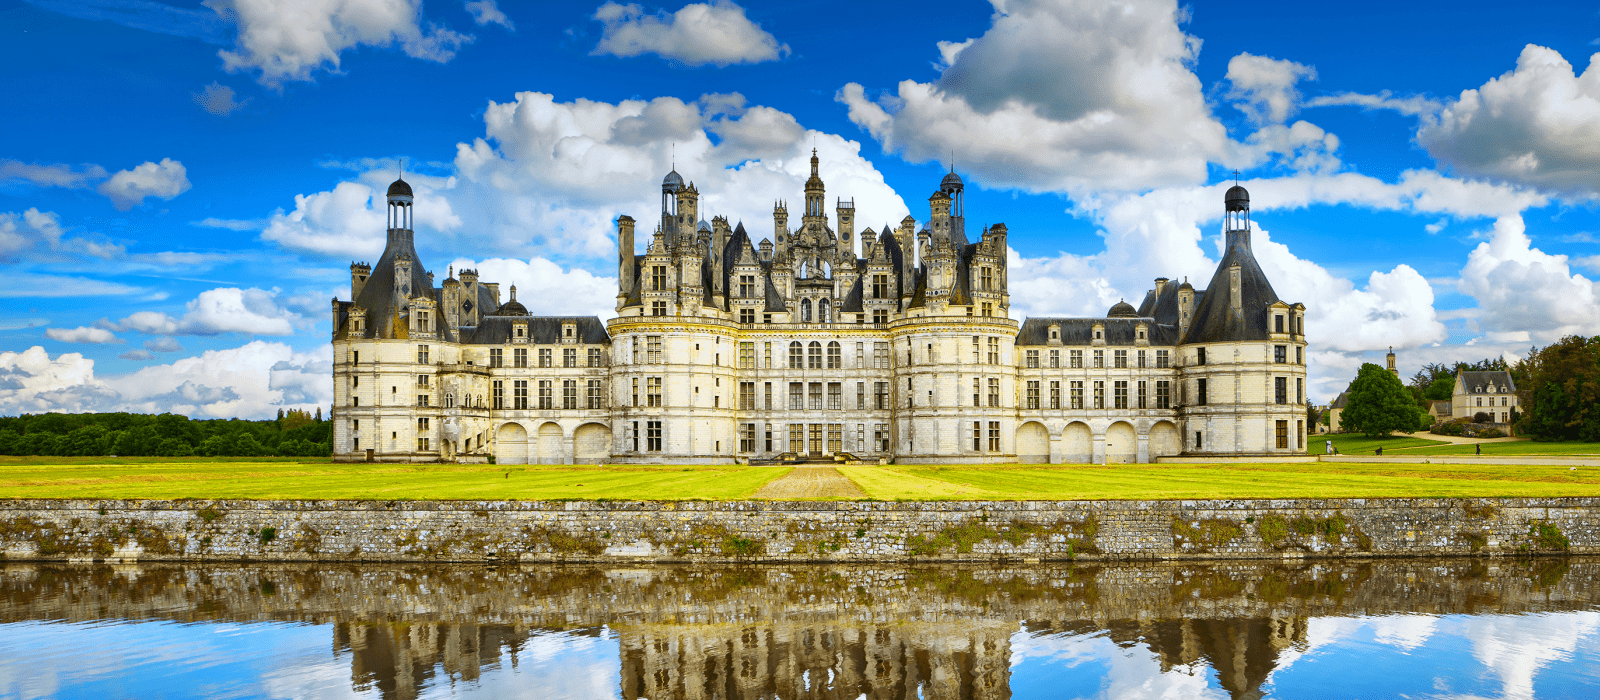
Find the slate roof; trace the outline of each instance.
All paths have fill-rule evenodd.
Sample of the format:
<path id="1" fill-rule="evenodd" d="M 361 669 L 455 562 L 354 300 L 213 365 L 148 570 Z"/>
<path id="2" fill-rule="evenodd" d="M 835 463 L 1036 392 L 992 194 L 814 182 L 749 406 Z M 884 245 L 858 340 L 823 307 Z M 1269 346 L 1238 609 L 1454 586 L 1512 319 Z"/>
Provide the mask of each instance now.
<path id="1" fill-rule="evenodd" d="M 1184 339 L 1184 343 L 1200 343 L 1269 340 L 1270 336 L 1267 307 L 1280 300 L 1250 251 L 1248 235 L 1235 236 L 1230 233 L 1231 244 L 1220 262 L 1205 294 L 1197 296 L 1194 318 Z M 1229 270 L 1236 263 L 1240 268 L 1241 305 L 1239 313 L 1234 313 L 1231 307 Z"/>
<path id="2" fill-rule="evenodd" d="M 1487 393 L 1487 387 L 1492 385 L 1497 393 L 1513 393 L 1517 390 L 1514 381 L 1509 373 L 1504 371 L 1464 371 L 1459 373 L 1460 379 L 1469 394 Z"/>
<path id="3" fill-rule="evenodd" d="M 409 304 L 397 304 L 398 291 L 395 287 L 396 259 L 403 255 L 409 258 L 411 288 L 404 292 L 404 298 L 421 297 L 438 299 L 437 290 L 427 289 L 427 274 L 415 250 L 411 232 L 395 229 L 389 235 L 384 252 L 372 269 L 370 276 L 353 302 L 366 311 L 367 327 L 364 337 L 385 338 L 405 337 L 404 333 L 396 335 L 398 323 L 400 330 L 408 331 L 408 324 L 399 321 L 403 313 L 408 314 Z"/>
<path id="4" fill-rule="evenodd" d="M 1098 324 L 1104 326 L 1105 344 L 1111 346 L 1132 346 L 1137 344 L 1137 327 L 1142 323 L 1147 326 L 1149 333 L 1148 341 L 1151 346 L 1173 346 L 1177 344 L 1177 331 L 1175 326 L 1157 324 L 1153 318 L 1062 318 L 1046 317 L 1027 319 L 1019 330 L 1015 343 L 1019 346 L 1038 346 L 1050 344 L 1048 330 L 1050 325 L 1060 325 L 1061 345 L 1084 346 L 1093 343 L 1093 327 Z"/>
<path id="5" fill-rule="evenodd" d="M 604 325 L 596 316 L 571 317 L 549 316 L 490 316 L 484 318 L 476 328 L 462 328 L 462 342 L 468 344 L 504 344 L 512 338 L 513 324 L 524 323 L 528 324 L 529 342 L 535 344 L 553 344 L 560 342 L 562 326 L 566 323 L 576 323 L 578 342 L 586 344 L 606 344 L 611 341 Z"/>

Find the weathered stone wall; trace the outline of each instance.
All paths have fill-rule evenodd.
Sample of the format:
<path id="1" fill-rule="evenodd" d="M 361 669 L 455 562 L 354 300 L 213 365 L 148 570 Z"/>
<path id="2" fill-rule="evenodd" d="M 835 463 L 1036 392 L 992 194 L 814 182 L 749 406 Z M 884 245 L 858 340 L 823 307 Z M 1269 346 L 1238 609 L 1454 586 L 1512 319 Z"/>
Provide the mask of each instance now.
<path id="1" fill-rule="evenodd" d="M 12 560 L 148 560 L 598 562 L 755 562 L 1020 561 L 1338 557 L 1600 553 L 1600 498 L 1384 499 L 1133 501 L 932 502 L 344 501 L 172 501 L 12 500 L 0 505 L 0 556 Z"/>

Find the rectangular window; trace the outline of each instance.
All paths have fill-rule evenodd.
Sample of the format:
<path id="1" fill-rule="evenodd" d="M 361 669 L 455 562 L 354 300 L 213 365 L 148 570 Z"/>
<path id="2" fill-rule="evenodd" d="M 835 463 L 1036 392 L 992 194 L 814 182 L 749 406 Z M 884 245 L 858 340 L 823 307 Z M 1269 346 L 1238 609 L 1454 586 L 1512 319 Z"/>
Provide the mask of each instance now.
<path id="1" fill-rule="evenodd" d="M 1084 383 L 1081 381 L 1070 381 L 1070 407 L 1073 409 L 1084 409 Z"/>
<path id="2" fill-rule="evenodd" d="M 755 310 L 752 308 L 740 308 L 738 312 L 738 321 L 740 324 L 751 325 L 755 324 Z"/>
<path id="3" fill-rule="evenodd" d="M 983 434 L 981 421 L 973 421 L 972 446 L 972 450 L 976 452 L 982 451 L 982 444 Z"/>
<path id="4" fill-rule="evenodd" d="M 756 443 L 754 423 L 746 423 L 740 425 L 739 451 L 747 453 L 754 452 Z"/>
<path id="5" fill-rule="evenodd" d="M 1201 449 L 1203 441 L 1202 438 L 1202 432 L 1196 430 L 1194 437 L 1194 447 L 1197 451 Z"/>
<path id="6" fill-rule="evenodd" d="M 1296 423 L 1296 449 L 1305 449 L 1305 424 L 1303 420 L 1298 420 Z"/>
<path id="7" fill-rule="evenodd" d="M 1170 408 L 1170 381 L 1158 380 L 1156 383 L 1156 409 L 1166 409 Z"/>
<path id="8" fill-rule="evenodd" d="M 659 265 L 651 267 L 651 291 L 663 291 L 667 289 L 667 266 Z"/>
<path id="9" fill-rule="evenodd" d="M 648 407 L 659 407 L 663 405 L 662 377 L 646 377 L 646 395 Z"/>
<path id="10" fill-rule="evenodd" d="M 1001 444 L 1000 421 L 989 421 L 988 426 L 988 443 L 989 451 L 994 452 L 1001 452 Z"/>
<path id="11" fill-rule="evenodd" d="M 874 382 L 874 410 L 887 410 L 889 406 L 888 382 Z"/>
<path id="12" fill-rule="evenodd" d="M 873 367 L 877 369 L 889 369 L 888 346 L 888 342 L 874 342 Z"/>
<path id="13" fill-rule="evenodd" d="M 879 452 L 886 452 L 888 449 L 889 433 L 887 424 L 874 424 L 874 451 Z"/>
<path id="14" fill-rule="evenodd" d="M 789 447 L 787 451 L 798 454 L 802 454 L 805 452 L 804 441 L 804 424 L 789 424 L 788 429 Z"/>
<path id="15" fill-rule="evenodd" d="M 1276 437 L 1277 449 L 1288 449 L 1288 420 L 1276 420 Z"/>
<path id="16" fill-rule="evenodd" d="M 498 368 L 503 367 L 503 350 L 499 348 L 494 348 L 489 350 L 489 366 L 492 368 Z"/>
<path id="17" fill-rule="evenodd" d="M 658 452 L 662 450 L 662 421 L 646 421 L 646 447 L 648 451 Z"/>
<path id="18" fill-rule="evenodd" d="M 830 410 L 842 410 L 842 384 L 837 382 L 827 384 L 827 398 L 828 402 L 827 407 Z"/>
<path id="19" fill-rule="evenodd" d="M 1206 348 L 1197 348 L 1197 365 L 1207 365 Z"/>
<path id="20" fill-rule="evenodd" d="M 639 399 L 639 378 L 635 377 L 631 379 L 631 406 L 636 407 L 640 406 Z"/>
<path id="21" fill-rule="evenodd" d="M 1049 350 L 1049 367 L 1053 369 L 1060 367 L 1060 351 L 1055 349 Z"/>
<path id="22" fill-rule="evenodd" d="M 1104 355 L 1104 350 L 1093 350 L 1093 368 L 1105 368 Z"/>
<path id="23" fill-rule="evenodd" d="M 577 348 L 563 348 L 563 367 L 568 368 L 574 368 L 578 366 L 577 361 Z"/>
<path id="24" fill-rule="evenodd" d="M 838 453 L 843 451 L 842 440 L 843 424 L 828 424 L 827 429 L 827 451 L 831 453 Z"/>
<path id="25" fill-rule="evenodd" d="M 823 406 L 823 384 L 820 382 L 812 382 L 808 385 L 810 400 L 810 406 L 811 410 L 822 410 Z"/>
<path id="26" fill-rule="evenodd" d="M 1284 318 L 1282 315 L 1274 314 L 1275 324 L 1275 333 L 1284 333 Z"/>
<path id="27" fill-rule="evenodd" d="M 1120 410 L 1128 408 L 1128 381 L 1115 381 L 1113 384 L 1113 407 Z"/>
<path id="28" fill-rule="evenodd" d="M 1137 403 L 1136 405 L 1138 409 L 1143 409 L 1147 408 L 1148 394 L 1148 381 L 1137 381 Z"/>
<path id="29" fill-rule="evenodd" d="M 802 383 L 792 381 L 789 385 L 790 398 L 789 405 L 789 410 L 804 410 L 804 388 Z"/>
<path id="30" fill-rule="evenodd" d="M 1296 356 L 1296 364 L 1304 364 L 1303 353 L 1303 348 L 1297 346 L 1295 350 Z"/>
<path id="31" fill-rule="evenodd" d="M 1296 378 L 1296 404 L 1304 404 L 1304 378 Z M 1502 405 L 1504 405 L 1504 399 L 1502 399 Z"/>
<path id="32" fill-rule="evenodd" d="M 1069 364 L 1070 368 L 1084 368 L 1084 358 L 1082 350 L 1071 350 L 1069 353 Z"/>
<path id="33" fill-rule="evenodd" d="M 417 362 L 420 364 L 429 364 L 430 360 L 429 345 L 417 345 Z"/>
<path id="34" fill-rule="evenodd" d="M 989 407 L 994 408 L 1000 407 L 1000 380 L 997 378 L 990 378 L 987 380 L 988 388 L 988 403 Z"/>
<path id="35" fill-rule="evenodd" d="M 563 380 L 563 410 L 574 410 L 578 408 L 577 380 Z"/>
<path id="36" fill-rule="evenodd" d="M 588 367 L 599 367 L 603 366 L 602 352 L 600 348 L 589 348 L 587 352 Z"/>
<path id="37" fill-rule="evenodd" d="M 647 362 L 653 364 L 657 364 L 662 362 L 662 337 L 658 335 L 646 336 Z"/>
<path id="38" fill-rule="evenodd" d="M 749 369 L 754 368 L 755 360 L 755 351 L 753 342 L 740 342 L 739 347 L 739 367 L 743 369 Z"/>
<path id="39" fill-rule="evenodd" d="M 1061 409 L 1061 390 L 1060 381 L 1050 381 L 1050 409 Z"/>
<path id="40" fill-rule="evenodd" d="M 514 384 L 513 408 L 516 410 L 526 410 L 528 407 L 528 382 L 525 380 L 516 380 Z"/>
<path id="41" fill-rule="evenodd" d="M 999 364 L 1000 351 L 999 339 L 996 337 L 989 337 L 987 340 L 987 364 L 994 365 Z"/>
<path id="42" fill-rule="evenodd" d="M 497 380 L 492 382 L 492 408 L 496 410 L 504 410 L 504 394 L 503 381 Z"/>
<path id="43" fill-rule="evenodd" d="M 538 406 L 539 410 L 549 410 L 553 409 L 553 397 L 552 384 L 551 380 L 538 380 Z"/>
<path id="44" fill-rule="evenodd" d="M 1113 351 L 1113 360 L 1115 368 L 1128 368 L 1128 351 L 1119 349 Z"/>
<path id="45" fill-rule="evenodd" d="M 981 398 L 981 378 L 974 376 L 972 384 L 972 406 L 977 407 L 982 407 Z"/>
<path id="46" fill-rule="evenodd" d="M 972 336 L 971 340 L 972 350 L 972 364 L 980 364 L 982 359 L 981 357 L 980 336 Z"/>
<path id="47" fill-rule="evenodd" d="M 881 325 L 889 322 L 889 315 L 887 310 L 883 309 L 873 309 L 873 323 Z"/>
<path id="48" fill-rule="evenodd" d="M 773 451 L 773 423 L 764 423 L 764 451 L 769 453 Z"/>
<path id="49" fill-rule="evenodd" d="M 764 410 L 773 410 L 773 395 L 772 382 L 765 382 L 763 387 L 764 395 L 764 401 L 763 406 Z"/>
<path id="50" fill-rule="evenodd" d="M 640 430 L 638 421 L 632 421 L 630 426 L 624 427 L 624 439 L 631 447 L 631 451 L 635 452 L 639 451 Z"/>
<path id="51" fill-rule="evenodd" d="M 1166 368 L 1170 367 L 1170 354 L 1168 350 L 1156 350 L 1156 368 Z"/>
<path id="52" fill-rule="evenodd" d="M 865 382 L 857 382 L 857 399 L 856 406 L 857 410 L 866 410 L 866 399 Z"/>
<path id="53" fill-rule="evenodd" d="M 1039 368 L 1039 351 L 1035 349 L 1028 349 L 1025 353 L 1025 366 L 1028 368 Z"/>
<path id="54" fill-rule="evenodd" d="M 518 348 L 513 350 L 514 356 L 514 367 L 519 368 L 526 368 L 528 364 L 527 348 Z"/>
<path id="55" fill-rule="evenodd" d="M 739 382 L 739 401 L 738 406 L 740 410 L 755 410 L 755 382 Z"/>
<path id="56" fill-rule="evenodd" d="M 426 407 L 430 405 L 430 395 L 417 395 L 416 405 L 420 407 Z"/>
<path id="57" fill-rule="evenodd" d="M 769 369 L 773 368 L 772 361 L 772 342 L 764 342 L 764 357 L 762 366 Z"/>
<path id="58" fill-rule="evenodd" d="M 865 347 L 865 342 L 857 342 L 855 356 L 856 361 L 855 366 L 858 368 L 866 368 L 864 351 Z"/>
<path id="59" fill-rule="evenodd" d="M 591 410 L 604 409 L 604 394 L 601 380 L 587 380 L 587 408 Z"/>
<path id="60" fill-rule="evenodd" d="M 1287 362 L 1287 346 L 1283 345 L 1274 345 L 1274 362 L 1281 364 Z"/>
<path id="61" fill-rule="evenodd" d="M 856 439 L 854 449 L 857 452 L 863 452 L 868 451 L 868 447 L 866 443 L 865 432 L 865 424 L 857 424 Z"/>
<path id="62" fill-rule="evenodd" d="M 1287 377 L 1274 377 L 1274 389 L 1275 403 L 1281 405 L 1287 404 Z"/>
<path id="63" fill-rule="evenodd" d="M 1104 385 L 1104 381 L 1095 381 L 1093 384 L 1093 409 L 1104 409 L 1105 405 L 1104 398 L 1105 398 Z"/>
<path id="64" fill-rule="evenodd" d="M 417 385 L 421 387 L 429 387 L 429 375 L 417 375 Z"/>
<path id="65" fill-rule="evenodd" d="M 1040 409 L 1041 392 L 1040 381 L 1034 380 L 1027 381 L 1026 389 L 1027 393 L 1026 398 L 1026 405 L 1028 409 Z"/>
<path id="66" fill-rule="evenodd" d="M 756 295 L 755 275 L 741 275 L 739 278 L 739 292 L 738 296 L 741 298 L 754 298 Z"/>
<path id="67" fill-rule="evenodd" d="M 799 342 L 791 342 L 789 346 L 789 361 L 788 367 L 791 369 L 804 369 L 804 359 L 803 348 Z"/>
<path id="68" fill-rule="evenodd" d="M 548 368 L 552 366 L 551 359 L 551 350 L 548 348 L 538 348 L 538 367 L 543 368 Z"/>
<path id="69" fill-rule="evenodd" d="M 809 424 L 810 432 L 810 451 L 815 454 L 820 454 L 823 449 L 823 424 Z"/>
<path id="70" fill-rule="evenodd" d="M 884 299 L 889 298 L 889 286 L 887 274 L 874 274 L 872 278 L 872 299 Z"/>
<path id="71" fill-rule="evenodd" d="M 1208 405 L 1208 392 L 1207 379 L 1201 378 L 1197 380 L 1196 401 L 1196 405 Z"/>
<path id="72" fill-rule="evenodd" d="M 981 289 L 984 291 L 992 291 L 992 269 L 989 267 L 981 267 Z"/>
<path id="73" fill-rule="evenodd" d="M 1143 350 L 1137 350 L 1137 368 L 1143 368 L 1147 367 L 1147 363 L 1146 359 L 1147 351 Z"/>
<path id="74" fill-rule="evenodd" d="M 658 300 L 651 303 L 651 315 L 659 317 L 666 316 L 667 314 L 667 302 Z"/>

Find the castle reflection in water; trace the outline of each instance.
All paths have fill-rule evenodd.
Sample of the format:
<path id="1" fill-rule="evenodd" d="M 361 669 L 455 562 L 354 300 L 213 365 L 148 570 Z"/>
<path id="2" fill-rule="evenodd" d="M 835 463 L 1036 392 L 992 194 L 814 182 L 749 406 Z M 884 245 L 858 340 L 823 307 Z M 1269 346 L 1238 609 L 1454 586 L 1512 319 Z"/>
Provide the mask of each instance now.
<path id="1" fill-rule="evenodd" d="M 1287 652 L 1306 648 L 1309 618 L 1333 615 L 1528 613 L 1594 609 L 1600 562 L 1576 558 L 1525 562 L 1468 560 L 1343 563 L 1288 567 L 1275 563 L 1231 563 L 1211 565 L 1035 566 L 1004 569 L 856 567 L 704 570 L 669 568 L 634 570 L 524 568 L 240 565 L 92 567 L 10 565 L 0 568 L 0 621 L 53 620 L 299 621 L 331 625 L 333 658 L 349 664 L 351 689 L 395 700 L 425 697 L 436 685 L 466 683 L 540 660 L 540 640 L 589 637 L 615 644 L 621 687 L 610 690 L 626 700 L 1010 699 L 1015 639 L 1101 638 L 1123 649 L 1147 649 L 1163 671 L 1207 673 L 1232 698 L 1257 698 Z"/>

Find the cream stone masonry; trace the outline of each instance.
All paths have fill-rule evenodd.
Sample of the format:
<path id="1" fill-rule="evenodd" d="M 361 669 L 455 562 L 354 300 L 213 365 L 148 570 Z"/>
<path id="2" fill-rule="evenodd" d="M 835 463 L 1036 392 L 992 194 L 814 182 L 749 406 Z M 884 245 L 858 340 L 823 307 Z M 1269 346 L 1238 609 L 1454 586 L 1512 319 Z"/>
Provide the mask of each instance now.
<path id="1" fill-rule="evenodd" d="M 928 218 L 856 231 L 854 200 L 838 199 L 830 220 L 816 153 L 795 229 L 786 202 L 774 203 L 774 237 L 754 243 L 742 223 L 702 218 L 699 190 L 674 170 L 663 179 L 661 217 L 639 255 L 632 216 L 619 215 L 617 318 L 530 316 L 512 285 L 503 303 L 498 283 L 480 282 L 475 270 L 452 271 L 439 286 L 417 260 L 411 227 L 411 187 L 401 179 L 390 186 L 388 244 L 377 264 L 352 263 L 351 302 L 333 300 L 336 461 L 542 463 L 731 463 L 797 457 L 941 462 L 1144 463 L 1163 456 L 1280 456 L 1306 453 L 1304 306 L 1279 300 L 1251 253 L 1248 192 L 1236 185 L 1225 196 L 1226 251 L 1207 290 L 1159 277 L 1138 308 L 1121 301 L 1103 318 L 1009 319 L 1006 225 L 990 224 L 968 241 L 962 179 L 951 171 L 929 199 Z"/>

